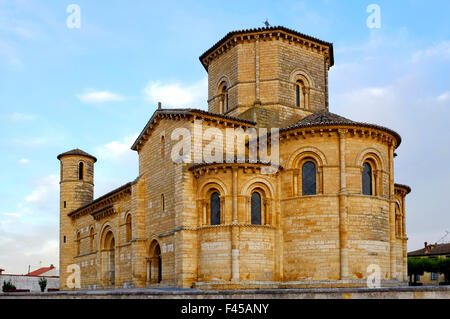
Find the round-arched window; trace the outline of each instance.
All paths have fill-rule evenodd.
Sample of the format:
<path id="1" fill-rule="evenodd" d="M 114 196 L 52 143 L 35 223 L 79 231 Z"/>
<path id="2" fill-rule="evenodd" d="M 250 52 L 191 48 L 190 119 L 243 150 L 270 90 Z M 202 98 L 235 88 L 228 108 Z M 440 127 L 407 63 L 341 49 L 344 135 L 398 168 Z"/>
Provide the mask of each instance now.
<path id="1" fill-rule="evenodd" d="M 316 195 L 317 191 L 316 182 L 316 166 L 314 162 L 311 161 L 305 162 L 302 167 L 302 194 L 303 196 L 312 195 Z"/>
<path id="2" fill-rule="evenodd" d="M 219 225 L 220 223 L 220 196 L 218 192 L 213 192 L 215 193 L 211 194 L 210 201 L 210 219 L 211 225 Z"/>

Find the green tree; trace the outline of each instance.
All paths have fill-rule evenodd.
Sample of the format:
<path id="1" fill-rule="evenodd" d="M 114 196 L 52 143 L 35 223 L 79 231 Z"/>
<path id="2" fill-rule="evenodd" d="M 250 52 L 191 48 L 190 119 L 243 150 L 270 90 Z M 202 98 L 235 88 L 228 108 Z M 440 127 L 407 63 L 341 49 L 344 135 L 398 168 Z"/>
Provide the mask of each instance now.
<path id="1" fill-rule="evenodd" d="M 410 283 L 412 283 L 413 281 L 412 277 L 414 277 L 414 283 L 415 285 L 417 283 L 416 278 L 417 275 L 421 276 L 422 275 L 423 275 L 425 270 L 426 262 L 427 259 L 423 258 L 411 257 L 409 258 L 408 259 L 408 274 L 410 278 Z"/>
<path id="2" fill-rule="evenodd" d="M 414 276 L 414 280 L 414 284 L 416 284 L 416 275 L 422 275 L 426 272 L 432 272 L 437 273 L 444 274 L 444 281 L 449 284 L 450 280 L 450 258 L 428 258 L 408 257 L 408 274 L 410 278 L 410 283 L 413 282 L 412 276 Z"/>
<path id="3" fill-rule="evenodd" d="M 45 277 L 41 277 L 43 278 L 40 278 L 39 283 L 39 287 L 40 285 L 41 292 L 44 292 L 47 285 L 47 279 Z"/>
<path id="4" fill-rule="evenodd" d="M 16 290 L 16 287 L 10 282 L 12 281 L 5 282 L 5 281 L 3 282 L 2 291 L 5 292 L 9 290 Z"/>
<path id="5" fill-rule="evenodd" d="M 450 281 L 450 258 L 446 257 L 448 258 L 439 258 L 436 267 L 436 272 L 443 274 L 444 274 L 444 281 L 445 283 L 449 283 Z"/>

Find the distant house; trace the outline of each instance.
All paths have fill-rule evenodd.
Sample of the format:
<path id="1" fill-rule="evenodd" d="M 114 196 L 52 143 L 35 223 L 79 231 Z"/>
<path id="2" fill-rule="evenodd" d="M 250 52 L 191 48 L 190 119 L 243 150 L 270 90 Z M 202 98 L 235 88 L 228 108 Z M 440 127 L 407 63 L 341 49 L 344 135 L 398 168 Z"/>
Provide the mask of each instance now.
<path id="1" fill-rule="evenodd" d="M 438 243 L 432 244 L 428 244 L 426 241 L 424 244 L 424 248 L 410 252 L 406 255 L 409 257 L 430 258 L 450 258 L 450 243 L 436 244 Z M 424 285 L 437 285 L 445 280 L 444 278 L 444 274 L 440 274 L 431 272 L 424 272 L 422 276 L 416 275 L 416 279 L 417 283 L 421 283 Z"/>
<path id="2" fill-rule="evenodd" d="M 39 280 L 43 277 L 47 279 L 47 284 L 46 291 L 51 290 L 55 290 L 59 288 L 59 276 L 58 271 L 52 264 L 48 267 L 43 267 L 36 270 L 32 271 L 27 274 L 23 275 L 13 274 L 4 274 L 4 269 L 0 269 L 0 285 L 3 285 L 3 282 L 10 282 L 19 290 L 28 290 L 31 292 L 40 292 Z"/>
<path id="3" fill-rule="evenodd" d="M 56 268 L 52 265 L 49 266 L 51 267 L 43 267 L 29 273 L 25 276 L 46 276 L 44 277 L 53 276 L 57 276 L 57 272 Z"/>

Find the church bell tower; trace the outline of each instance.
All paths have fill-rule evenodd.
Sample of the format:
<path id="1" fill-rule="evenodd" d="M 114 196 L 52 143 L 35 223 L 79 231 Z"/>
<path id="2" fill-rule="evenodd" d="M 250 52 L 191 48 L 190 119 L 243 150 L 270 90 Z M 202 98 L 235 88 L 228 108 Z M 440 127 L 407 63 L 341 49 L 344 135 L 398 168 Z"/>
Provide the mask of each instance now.
<path id="1" fill-rule="evenodd" d="M 67 271 L 67 266 L 74 263 L 74 259 L 76 254 L 76 237 L 74 225 L 72 219 L 68 214 L 74 210 L 93 201 L 94 191 L 94 164 L 97 160 L 95 157 L 79 149 L 75 149 L 56 156 L 60 162 L 60 268 L 60 290 L 68 289 L 66 282 L 68 274 Z"/>
<path id="2" fill-rule="evenodd" d="M 328 70 L 334 63 L 332 44 L 283 27 L 266 27 L 257 29 L 230 32 L 200 57 L 200 61 L 208 72 L 208 110 L 212 112 L 233 116 L 257 122 L 257 126 L 264 127 L 283 127 L 293 123 L 319 110 L 328 109 Z"/>

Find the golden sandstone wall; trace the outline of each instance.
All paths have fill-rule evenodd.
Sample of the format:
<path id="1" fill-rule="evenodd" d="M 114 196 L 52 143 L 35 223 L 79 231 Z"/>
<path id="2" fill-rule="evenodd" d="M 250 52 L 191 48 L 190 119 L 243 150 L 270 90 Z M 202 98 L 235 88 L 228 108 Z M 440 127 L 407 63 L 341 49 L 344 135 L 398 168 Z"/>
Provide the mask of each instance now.
<path id="1" fill-rule="evenodd" d="M 58 157 L 61 161 L 61 289 L 66 289 L 67 265 L 78 264 L 81 270 L 81 288 L 167 286 L 190 287 L 194 286 L 206 289 L 268 287 L 336 287 L 365 286 L 369 265 L 378 265 L 383 285 L 399 285 L 406 281 L 406 258 L 405 197 L 409 190 L 407 186 L 394 184 L 394 151 L 400 139 L 385 130 L 360 124 L 307 126 L 281 130 L 279 149 L 281 167 L 276 174 L 263 174 L 261 163 L 173 163 L 171 152 L 179 141 L 171 139 L 173 132 L 184 128 L 191 136 L 191 158 L 195 159 L 210 142 L 204 139 L 197 149 L 194 142 L 210 127 L 223 134 L 225 146 L 226 128 L 283 127 L 315 112 L 328 109 L 328 69 L 332 64 L 332 45 L 300 37 L 278 29 L 230 35 L 199 58 L 208 72 L 208 105 L 210 113 L 200 111 L 158 109 L 132 147 L 139 155 L 139 175 L 137 179 L 93 201 L 93 166 L 96 159 L 84 152 L 64 153 Z M 312 160 L 317 166 L 317 195 L 302 196 L 302 164 Z M 362 195 L 362 171 L 365 160 L 373 166 L 373 196 Z M 255 190 L 262 196 L 261 225 L 251 224 L 251 195 Z M 221 207 L 219 225 L 210 225 L 210 197 L 213 192 L 219 192 Z M 229 110 L 218 116 L 218 88 L 224 81 L 227 86 Z M 295 83 L 299 79 L 305 82 L 303 107 L 295 107 Z M 79 161 L 85 161 L 86 173 L 82 181 L 77 179 Z"/>

